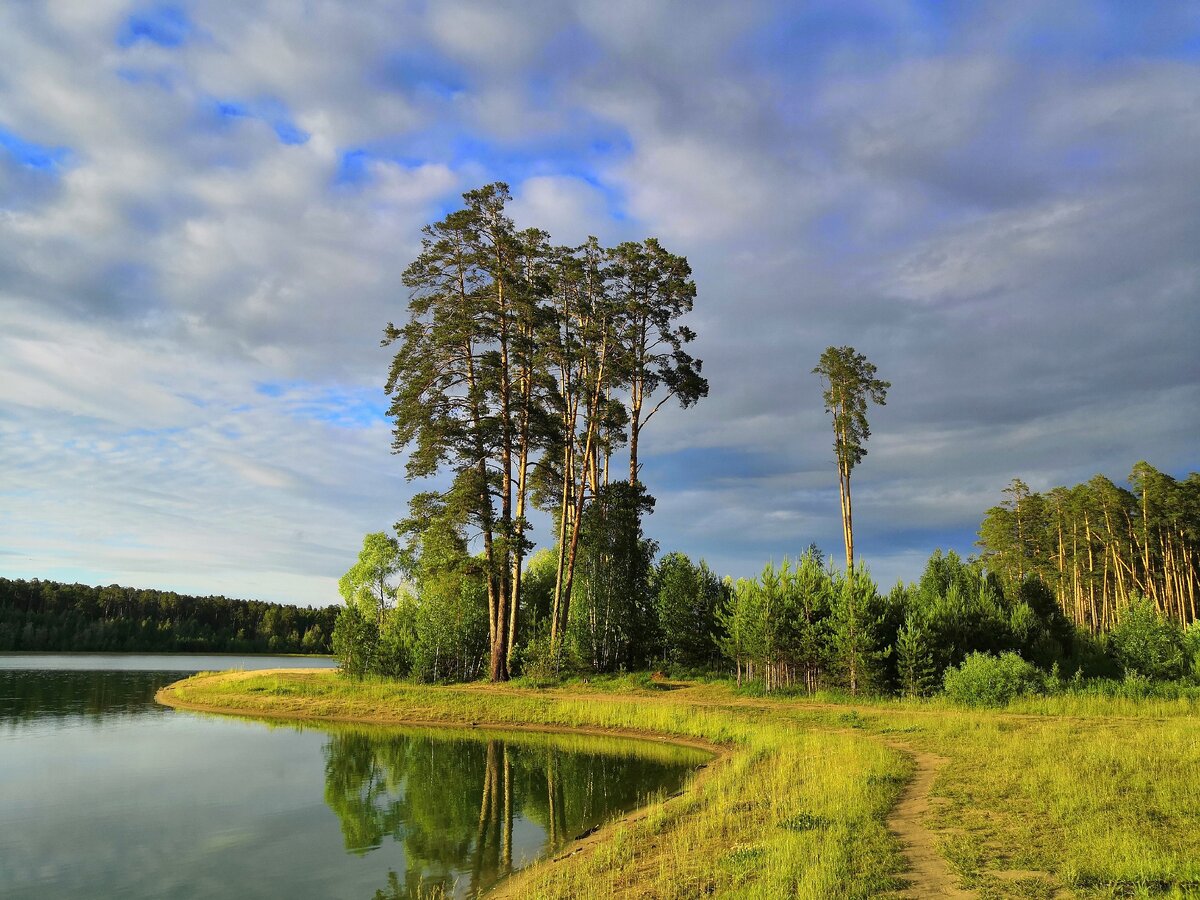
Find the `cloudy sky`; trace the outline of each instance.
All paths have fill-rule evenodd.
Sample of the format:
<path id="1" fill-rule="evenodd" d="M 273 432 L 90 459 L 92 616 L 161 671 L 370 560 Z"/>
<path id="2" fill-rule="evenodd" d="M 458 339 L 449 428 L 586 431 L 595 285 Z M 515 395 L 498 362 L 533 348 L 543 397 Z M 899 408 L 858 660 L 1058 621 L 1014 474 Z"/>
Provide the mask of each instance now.
<path id="1" fill-rule="evenodd" d="M 511 184 L 517 224 L 543 226 L 561 243 L 655 236 L 693 263 L 699 294 L 690 322 L 712 395 L 695 408 L 661 413 L 645 433 L 645 480 L 659 502 L 648 532 L 729 574 L 746 575 L 813 542 L 841 554 L 831 434 L 811 368 L 826 345 L 854 344 L 893 385 L 887 407 L 873 411 L 869 455 L 854 473 L 859 550 L 882 583 L 914 578 L 935 546 L 970 552 L 981 515 L 1015 474 L 1039 489 L 1104 473 L 1122 482 L 1138 458 L 1178 476 L 1200 467 L 1200 7 L 1193 2 L 772 2 L 263 0 L 255 3 L 26 0 L 0 4 L 0 575 L 133 585 L 327 604 L 366 532 L 391 527 L 411 495 L 384 416 L 382 325 L 406 314 L 400 273 L 414 255 L 420 227 L 454 208 L 462 191 L 498 179 Z"/>

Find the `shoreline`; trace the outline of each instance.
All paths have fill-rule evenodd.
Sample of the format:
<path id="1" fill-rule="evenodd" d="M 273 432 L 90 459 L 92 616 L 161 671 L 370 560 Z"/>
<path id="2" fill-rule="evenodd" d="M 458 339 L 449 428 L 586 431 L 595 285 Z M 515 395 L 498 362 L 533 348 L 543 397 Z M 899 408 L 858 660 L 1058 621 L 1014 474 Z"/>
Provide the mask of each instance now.
<path id="1" fill-rule="evenodd" d="M 907 754 L 884 745 L 876 736 L 844 727 L 834 710 L 767 709 L 733 703 L 717 688 L 678 682 L 669 689 L 629 688 L 611 694 L 593 691 L 517 689 L 507 685 L 429 686 L 374 680 L 352 682 L 326 669 L 313 672 L 285 669 L 195 675 L 162 688 L 157 698 L 163 705 L 195 712 L 281 722 L 429 728 L 592 735 L 702 751 L 713 756 L 676 795 L 651 801 L 566 844 L 541 860 L 504 878 L 487 896 L 567 900 L 599 900 L 619 896 L 742 896 L 752 884 L 757 896 L 793 895 L 801 872 L 810 897 L 873 896 L 899 888 L 906 864 L 900 840 L 888 830 L 888 818 L 912 769 Z"/>
<path id="2" fill-rule="evenodd" d="M 353 715 L 298 715 L 290 711 L 250 709 L 197 703 L 180 698 L 174 688 L 198 676 L 193 676 L 160 688 L 155 695 L 155 702 L 172 709 L 218 715 L 292 722 L 299 724 L 324 722 L 378 727 L 450 729 L 474 731 L 579 735 L 627 739 L 634 742 L 677 746 L 709 753 L 710 758 L 696 766 L 679 793 L 633 809 L 575 837 L 553 851 L 510 873 L 484 893 L 489 898 L 518 897 L 534 874 L 565 860 L 596 849 L 610 840 L 618 829 L 626 828 L 646 819 L 653 808 L 667 805 L 694 794 L 724 766 L 730 763 L 738 748 L 698 738 L 665 734 L 646 729 L 610 728 L 599 726 L 559 726 L 530 723 L 471 721 L 424 720 L 400 717 Z M 319 674 L 330 670 L 322 669 L 254 670 L 253 675 L 295 674 L 300 673 Z M 222 676 L 239 673 L 218 673 Z"/>
<path id="3" fill-rule="evenodd" d="M 431 686 L 383 680 L 352 682 L 329 670 L 282 669 L 191 676 L 161 689 L 160 703 L 197 712 L 303 723 L 588 734 L 691 747 L 718 755 L 676 797 L 650 803 L 505 879 L 493 895 L 544 900 L 606 900 L 610 897 L 703 896 L 896 897 L 983 895 L 1010 900 L 1082 890 L 1081 896 L 1099 896 L 1091 887 L 1133 888 L 1152 874 L 1156 883 L 1183 888 L 1200 883 L 1199 818 L 1188 800 L 1200 765 L 1193 708 L 1176 704 L 1066 697 L 1040 712 L 956 708 L 939 704 L 863 703 L 739 696 L 728 683 L 676 682 L 664 687 L 570 684 L 549 688 L 482 684 Z M 1079 814 L 1063 819 L 1058 802 L 1073 803 Z"/>
<path id="4" fill-rule="evenodd" d="M 386 727 L 437 728 L 558 734 L 577 734 L 590 736 L 622 738 L 641 742 L 673 745 L 709 752 L 713 758 L 705 766 L 712 765 L 734 752 L 734 748 L 699 738 L 673 735 L 646 729 L 612 728 L 601 726 L 581 726 L 457 719 L 423 719 L 403 717 L 342 714 L 313 714 L 288 711 L 202 704 L 180 698 L 173 688 L 198 676 L 193 676 L 160 688 L 155 695 L 155 702 L 170 708 L 203 713 L 247 718 L 305 722 L 329 722 Z M 244 674 L 257 676 L 288 674 L 323 674 L 333 669 L 289 669 L 245 670 Z M 237 671 L 216 674 L 220 676 L 244 673 Z"/>

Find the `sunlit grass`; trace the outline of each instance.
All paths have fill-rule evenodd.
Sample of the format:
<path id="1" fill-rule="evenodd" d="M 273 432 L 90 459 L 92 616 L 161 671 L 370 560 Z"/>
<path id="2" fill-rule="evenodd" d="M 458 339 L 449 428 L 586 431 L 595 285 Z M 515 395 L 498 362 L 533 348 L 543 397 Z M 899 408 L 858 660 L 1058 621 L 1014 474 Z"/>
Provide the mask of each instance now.
<path id="1" fill-rule="evenodd" d="M 871 897 L 896 886 L 904 862 L 884 822 L 912 766 L 890 743 L 933 752 L 951 760 L 934 784 L 935 806 L 927 820 L 952 870 L 984 897 L 1200 897 L 1200 732 L 1195 701 L 1076 696 L 1023 700 L 1004 711 L 966 711 L 937 702 L 816 703 L 797 698 L 763 699 L 739 695 L 728 684 L 663 684 L 639 676 L 578 682 L 545 691 L 518 686 L 426 687 L 380 681 L 356 683 L 328 674 L 244 674 L 187 680 L 174 693 L 187 703 L 275 715 L 437 723 L 519 724 L 612 729 L 701 740 L 729 750 L 684 796 L 653 804 L 642 818 L 612 827 L 591 850 L 520 873 L 504 890 L 531 897 L 684 896 L 769 897 Z"/>
<path id="2" fill-rule="evenodd" d="M 960 858 L 970 845 L 976 858 L 969 882 L 1004 896 L 1020 896 L 995 873 L 1018 871 L 1045 872 L 1083 896 L 1138 896 L 1165 892 L 1180 896 L 1200 896 L 1200 735 L 1193 718 L 1116 720 L 1095 718 L 1017 720 L 994 714 L 975 718 L 949 712 L 938 718 L 922 717 L 907 735 L 911 742 L 952 758 L 934 792 L 947 801 L 930 825 L 953 830 Z M 897 716 L 875 726 L 886 729 L 902 725 Z"/>

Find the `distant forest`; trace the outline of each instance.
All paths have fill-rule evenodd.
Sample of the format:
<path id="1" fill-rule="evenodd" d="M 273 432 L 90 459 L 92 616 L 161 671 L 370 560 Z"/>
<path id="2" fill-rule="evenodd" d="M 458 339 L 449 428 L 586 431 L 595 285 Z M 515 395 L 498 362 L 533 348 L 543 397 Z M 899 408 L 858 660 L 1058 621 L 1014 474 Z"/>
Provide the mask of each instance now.
<path id="1" fill-rule="evenodd" d="M 197 597 L 156 590 L 66 584 L 35 579 L 29 581 L 0 578 L 0 651 L 237 652 L 330 653 L 332 631 L 340 607 L 310 608 L 217 596 Z"/>

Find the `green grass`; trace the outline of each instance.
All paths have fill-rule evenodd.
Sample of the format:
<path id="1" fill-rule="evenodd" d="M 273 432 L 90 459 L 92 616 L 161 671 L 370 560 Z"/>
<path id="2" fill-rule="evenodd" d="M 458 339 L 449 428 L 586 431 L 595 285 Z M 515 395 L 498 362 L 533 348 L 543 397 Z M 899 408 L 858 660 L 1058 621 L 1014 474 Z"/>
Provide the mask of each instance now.
<path id="1" fill-rule="evenodd" d="M 608 829 L 593 850 L 520 873 L 509 889 L 524 897 L 870 897 L 892 890 L 905 866 L 885 820 L 912 769 L 908 756 L 888 744 L 898 743 L 950 758 L 933 787 L 935 801 L 927 820 L 951 869 L 983 897 L 1200 897 L 1200 728 L 1195 701 L 1069 695 L 1019 701 L 1004 711 L 964 711 L 939 702 L 885 701 L 856 704 L 744 696 L 725 684 L 665 684 L 640 676 L 580 681 L 544 691 L 521 685 L 428 687 L 380 681 L 352 682 L 330 674 L 243 674 L 186 680 L 173 693 L 184 703 L 290 717 L 613 729 L 700 740 L 728 749 L 682 797 L 652 805 L 641 819 Z"/>
<path id="2" fill-rule="evenodd" d="M 911 735 L 912 743 L 932 749 L 953 759 L 934 791 L 946 801 L 931 826 L 961 829 L 960 836 L 974 845 L 977 860 L 972 882 L 1000 896 L 1020 896 L 994 874 L 1004 870 L 1043 872 L 1081 896 L 1200 896 L 1200 735 L 1194 718 L 1116 720 L 1109 718 L 1052 718 L 1017 720 L 994 714 L 974 721 L 949 713 L 931 720 L 925 716 Z M 877 726 L 888 730 L 901 725 L 894 720 Z"/>

